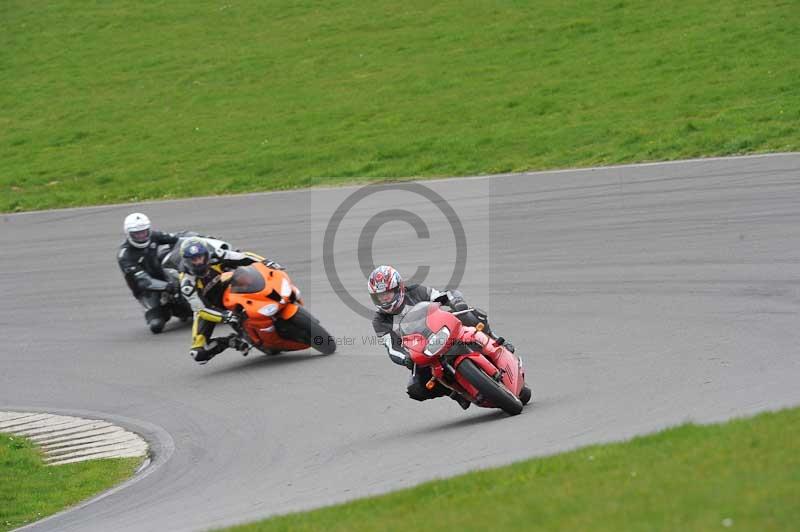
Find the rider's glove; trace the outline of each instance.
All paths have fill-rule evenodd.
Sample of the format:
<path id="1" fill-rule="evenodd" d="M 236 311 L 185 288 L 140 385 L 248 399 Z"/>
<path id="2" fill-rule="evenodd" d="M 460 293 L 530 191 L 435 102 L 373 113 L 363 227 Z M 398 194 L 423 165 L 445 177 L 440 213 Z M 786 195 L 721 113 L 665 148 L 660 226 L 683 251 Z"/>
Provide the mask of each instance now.
<path id="1" fill-rule="evenodd" d="M 227 310 L 222 312 L 222 323 L 229 324 L 238 324 L 240 321 L 239 317 L 235 313 Z"/>
<path id="2" fill-rule="evenodd" d="M 284 270 L 285 268 L 280 264 L 272 260 L 266 259 L 263 262 L 266 266 L 272 269 L 279 270 Z"/>
<path id="3" fill-rule="evenodd" d="M 170 294 L 176 294 L 180 291 L 180 286 L 178 281 L 174 279 L 170 279 L 172 280 L 168 281 L 166 286 L 165 291 Z"/>
<path id="4" fill-rule="evenodd" d="M 466 311 L 469 309 L 469 305 L 462 299 L 450 300 L 450 305 L 453 310 L 460 312 Z"/>

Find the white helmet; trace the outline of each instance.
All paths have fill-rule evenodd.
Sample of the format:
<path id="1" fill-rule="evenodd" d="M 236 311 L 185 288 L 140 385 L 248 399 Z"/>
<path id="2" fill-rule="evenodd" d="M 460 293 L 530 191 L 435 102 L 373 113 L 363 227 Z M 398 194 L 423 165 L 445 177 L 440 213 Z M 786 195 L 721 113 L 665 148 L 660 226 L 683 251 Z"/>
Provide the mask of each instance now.
<path id="1" fill-rule="evenodd" d="M 127 216 L 124 221 L 124 230 L 126 234 L 128 242 L 133 246 L 139 248 L 144 248 L 149 245 L 151 237 L 151 224 L 149 219 L 144 213 L 132 213 Z"/>

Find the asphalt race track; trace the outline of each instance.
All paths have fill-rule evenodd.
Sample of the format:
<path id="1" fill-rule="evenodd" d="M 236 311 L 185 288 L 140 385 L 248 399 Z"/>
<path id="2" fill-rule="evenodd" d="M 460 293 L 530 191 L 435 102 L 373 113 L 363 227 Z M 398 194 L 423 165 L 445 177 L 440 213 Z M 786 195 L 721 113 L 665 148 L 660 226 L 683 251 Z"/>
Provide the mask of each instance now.
<path id="1" fill-rule="evenodd" d="M 345 305 L 332 289 L 323 267 L 322 238 L 332 211 L 357 188 L 262 194 L 0 216 L 0 327 L 0 409 L 92 412 L 140 430 L 154 445 L 157 460 L 140 478 L 98 500 L 40 523 L 35 530 L 200 530 L 396 489 L 434 478 L 598 442 L 621 439 L 690 420 L 710 422 L 800 403 L 800 153 L 424 182 L 459 213 L 469 243 L 462 289 L 470 302 L 487 308 L 497 331 L 510 337 L 525 358 L 535 402 L 516 418 L 474 407 L 465 413 L 449 398 L 419 404 L 405 398 L 406 369 L 393 365 L 381 349 L 370 345 L 371 323 Z M 343 343 L 336 355 L 325 357 L 310 353 L 242 357 L 232 350 L 199 367 L 188 357 L 189 329 L 174 322 L 161 336 L 151 336 L 115 265 L 123 216 L 140 208 L 163 230 L 191 228 L 218 236 L 283 262 L 306 295 L 307 306 Z M 418 264 L 431 265 L 428 284 L 445 285 L 453 271 L 454 239 L 440 208 L 405 190 L 372 194 L 373 204 L 416 214 L 430 229 L 420 237 L 406 221 L 379 223 L 372 256 L 412 273 Z M 366 204 L 355 207 L 341 223 L 333 249 L 343 286 L 365 305 L 364 277 L 355 258 L 371 240 L 355 238 L 375 209 Z"/>

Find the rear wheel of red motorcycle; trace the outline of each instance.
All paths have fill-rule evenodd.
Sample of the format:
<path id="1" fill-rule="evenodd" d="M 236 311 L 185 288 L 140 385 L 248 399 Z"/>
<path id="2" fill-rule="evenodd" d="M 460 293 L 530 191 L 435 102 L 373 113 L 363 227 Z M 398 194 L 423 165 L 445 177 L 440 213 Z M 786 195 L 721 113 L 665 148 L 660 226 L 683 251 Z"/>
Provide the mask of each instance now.
<path id="1" fill-rule="evenodd" d="M 299 307 L 298 311 L 290 319 L 281 321 L 276 324 L 279 334 L 285 338 L 301 342 L 309 345 L 322 354 L 333 354 L 336 349 L 336 344 L 335 340 L 305 308 Z"/>
<path id="2" fill-rule="evenodd" d="M 504 411 L 510 415 L 518 415 L 523 410 L 523 403 L 501 383 L 495 380 L 483 371 L 469 359 L 465 359 L 458 367 L 457 369 L 467 381 L 475 387 L 483 398 L 485 400 Z"/>

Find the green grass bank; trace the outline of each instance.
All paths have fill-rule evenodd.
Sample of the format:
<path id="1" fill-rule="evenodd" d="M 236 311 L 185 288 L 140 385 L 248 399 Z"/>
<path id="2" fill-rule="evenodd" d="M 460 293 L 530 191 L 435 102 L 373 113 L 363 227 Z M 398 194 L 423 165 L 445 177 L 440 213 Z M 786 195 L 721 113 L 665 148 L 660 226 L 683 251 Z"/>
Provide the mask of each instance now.
<path id="1" fill-rule="evenodd" d="M 796 1 L 612 1 L 591 0 L 392 2 L 229 2 L 196 0 L 116 2 L 6 0 L 0 6 L 0 212 L 308 186 L 382 177 L 461 175 L 755 152 L 800 150 L 800 12 Z"/>
<path id="2" fill-rule="evenodd" d="M 131 476 L 142 461 L 138 458 L 112 459 L 95 460 L 55 466 L 45 466 L 39 450 L 27 439 L 0 433 L 0 531 L 11 530 L 55 513 L 110 488 Z"/>
<path id="3" fill-rule="evenodd" d="M 685 425 L 622 443 L 587 447 L 571 452 L 523 462 L 508 467 L 472 473 L 381 496 L 313 511 L 274 518 L 260 523 L 229 529 L 238 532 L 299 531 L 399 531 L 432 529 L 442 531 L 530 530 L 555 531 L 711 531 L 715 530 L 796 531 L 800 518 L 800 455 L 796 452 L 800 435 L 800 408 L 709 426 Z"/>

